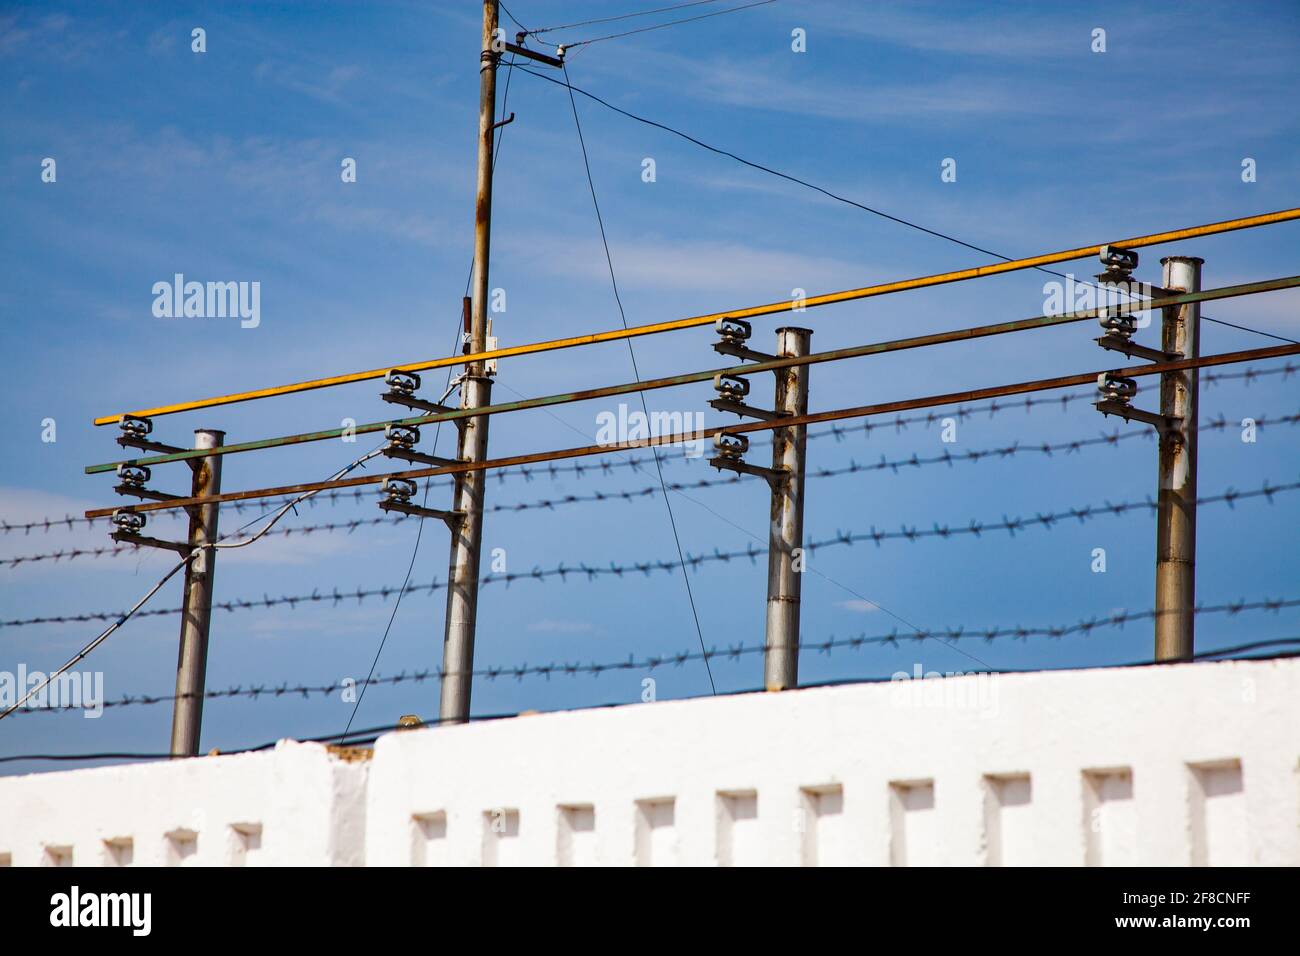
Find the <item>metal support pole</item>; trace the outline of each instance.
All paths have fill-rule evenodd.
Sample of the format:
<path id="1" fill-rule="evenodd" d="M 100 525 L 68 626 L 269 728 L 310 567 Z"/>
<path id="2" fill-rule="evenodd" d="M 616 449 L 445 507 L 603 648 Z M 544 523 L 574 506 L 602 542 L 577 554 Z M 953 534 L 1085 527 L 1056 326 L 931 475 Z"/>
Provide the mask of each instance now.
<path id="1" fill-rule="evenodd" d="M 1198 372 L 1197 368 L 1161 373 L 1161 414 L 1177 421 L 1174 427 L 1162 429 L 1159 438 L 1159 480 L 1156 585 L 1155 655 L 1156 661 L 1190 661 L 1194 651 L 1194 630 L 1198 404 Z M 1162 349 L 1183 358 L 1199 358 L 1200 304 L 1192 303 L 1162 309 Z M 1176 256 L 1162 259 L 1164 288 L 1188 292 L 1200 291 L 1202 258 Z"/>
<path id="2" fill-rule="evenodd" d="M 452 535 L 439 716 L 446 722 L 463 722 L 469 719 L 470 707 L 486 471 L 466 471 L 456 476 L 452 510 L 465 515 Z M 498 0 L 484 0 L 480 76 L 480 101 L 473 279 L 468 351 L 481 354 L 486 348 L 496 75 L 499 54 L 494 48 L 498 23 Z M 460 429 L 457 458 L 474 463 L 487 459 L 488 416 L 465 418 Z M 467 365 L 461 388 L 461 408 L 490 405 L 491 381 L 486 375 L 482 359 Z"/>
<path id="3" fill-rule="evenodd" d="M 773 471 L 781 474 L 781 479 L 772 482 L 770 521 L 768 584 L 764 685 L 769 692 L 797 687 L 800 625 L 800 594 L 804 555 L 802 551 L 806 437 L 806 426 L 773 429 Z M 799 416 L 807 413 L 809 366 L 776 369 L 775 412 Z M 781 357 L 801 356 L 809 354 L 811 329 L 786 327 L 777 330 L 777 355 Z"/>
<path id="4" fill-rule="evenodd" d="M 185 571 L 182 613 L 170 753 L 177 756 L 198 755 L 204 697 L 216 551 L 207 547 L 191 560 Z M 219 502 L 189 507 L 188 543 L 192 548 L 217 541 Z M 219 494 L 222 464 L 221 456 L 199 458 L 191 462 L 193 497 Z M 224 431 L 200 429 L 195 431 L 194 448 L 214 448 L 223 445 Z"/>

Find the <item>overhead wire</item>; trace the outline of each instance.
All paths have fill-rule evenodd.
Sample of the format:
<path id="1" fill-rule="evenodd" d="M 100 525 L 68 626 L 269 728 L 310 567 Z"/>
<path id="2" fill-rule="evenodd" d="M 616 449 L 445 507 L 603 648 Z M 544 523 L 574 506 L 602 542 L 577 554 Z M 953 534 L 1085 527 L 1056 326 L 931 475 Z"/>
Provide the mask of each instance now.
<path id="1" fill-rule="evenodd" d="M 619 291 L 612 258 L 597 196 L 575 100 L 570 92 L 570 102 L 591 197 L 607 262 L 611 284 L 622 324 L 625 330 L 629 327 Z M 680 537 L 664 477 L 658 449 L 652 448 L 653 455 L 672 533 L 681 563 L 682 577 L 687 593 L 693 620 L 702 650 L 704 646 L 704 640 L 691 584 L 686 569 Z M 641 379 L 631 338 L 626 340 L 635 380 Z M 716 695 L 716 687 L 706 653 L 703 659 L 712 692 Z M 638 391 L 647 421 L 650 415 L 644 391 Z M 568 74 L 566 65 L 564 72 L 567 84 Z"/>
<path id="2" fill-rule="evenodd" d="M 1298 340 L 1242 325 L 1211 317 L 1202 313 L 1200 319 L 1216 324 L 1252 333 L 1277 340 L 1293 344 L 1300 344 L 1300 340 Z"/>
<path id="3" fill-rule="evenodd" d="M 586 90 L 569 85 L 570 97 L 574 91 L 585 96 L 607 109 L 640 123 L 668 132 L 710 152 L 729 158 L 743 165 L 817 192 L 831 199 L 896 223 L 990 256 L 1009 262 L 1016 260 L 999 252 L 968 242 L 957 237 L 857 201 L 794 175 L 745 158 L 729 150 L 709 144 L 681 130 L 621 108 Z M 1203 316 L 1205 320 L 1299 345 L 1296 340 L 1257 329 Z M 1070 279 L 1084 285 L 1094 284 L 1043 266 L 1034 266 L 1035 270 L 1061 278 Z M 521 66 L 521 71 L 556 85 L 566 85 L 550 76 Z"/>
<path id="4" fill-rule="evenodd" d="M 537 36 L 546 33 L 585 26 L 618 21 L 720 2 L 722 0 L 692 0 L 688 2 L 609 17 L 604 17 L 585 20 L 572 23 L 533 29 L 526 28 L 507 10 L 507 14 L 526 35 Z"/>
<path id="5" fill-rule="evenodd" d="M 563 44 L 566 50 L 573 50 L 596 43 L 662 29 L 745 10 L 776 2 L 776 0 L 752 0 L 754 1 L 731 8 L 665 22 L 653 25 L 616 33 Z"/>

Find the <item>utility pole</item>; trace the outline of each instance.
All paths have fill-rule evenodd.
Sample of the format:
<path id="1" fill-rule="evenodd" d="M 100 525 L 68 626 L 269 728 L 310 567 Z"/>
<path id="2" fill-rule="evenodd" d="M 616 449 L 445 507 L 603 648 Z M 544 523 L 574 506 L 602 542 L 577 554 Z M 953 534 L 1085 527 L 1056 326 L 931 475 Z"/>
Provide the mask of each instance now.
<path id="1" fill-rule="evenodd" d="M 486 471 L 467 471 L 456 475 L 452 511 L 464 515 L 452 528 L 439 716 L 446 722 L 466 722 L 470 711 Z M 467 349 L 474 354 L 486 350 L 496 86 L 498 10 L 497 0 L 484 0 L 480 73 L 480 103 L 472 294 Z M 460 419 L 457 459 L 473 462 L 487 459 L 488 416 Z M 491 403 L 491 381 L 481 360 L 466 366 L 461 385 L 461 408 L 480 407 Z"/>
<path id="2" fill-rule="evenodd" d="M 806 425 L 773 429 L 773 471 L 779 477 L 771 483 L 771 498 L 764 686 L 769 692 L 797 687 L 800 627 L 800 599 L 803 564 L 803 510 L 806 448 Z M 805 416 L 808 405 L 808 366 L 776 369 L 775 412 L 779 415 Z M 778 344 L 777 354 L 781 357 L 805 356 L 809 353 L 811 329 L 785 327 L 777 330 Z"/>
<path id="3" fill-rule="evenodd" d="M 1198 405 L 1198 370 L 1193 368 L 1161 374 L 1161 413 L 1170 424 L 1159 433 L 1159 480 L 1156 585 L 1155 655 L 1156 661 L 1184 661 L 1192 659 L 1194 642 Z M 1162 308 L 1162 351 L 1179 358 L 1199 358 L 1200 304 L 1193 303 Z M 1176 292 L 1200 292 L 1202 258 L 1175 256 L 1162 259 L 1164 289 Z"/>
<path id="4" fill-rule="evenodd" d="M 177 756 L 198 755 L 204 697 L 216 552 L 214 548 L 204 547 L 188 563 L 185 572 L 179 651 L 170 753 Z M 188 551 L 217 542 L 219 505 L 215 503 L 189 507 Z M 212 456 L 192 460 L 192 497 L 220 494 L 222 456 Z M 194 449 L 214 448 L 223 445 L 224 431 L 200 429 L 195 431 Z"/>
<path id="5" fill-rule="evenodd" d="M 715 468 L 765 478 L 770 488 L 769 556 L 764 675 L 764 685 L 767 691 L 787 690 L 798 685 L 801 580 L 804 568 L 803 537 L 803 508 L 806 450 L 806 424 L 772 429 L 773 456 L 771 469 L 744 461 L 750 443 L 747 434 L 722 431 L 714 436 L 715 455 L 708 463 Z M 718 411 L 771 422 L 807 414 L 809 371 L 808 365 L 773 369 L 776 378 L 774 407 L 768 410 L 744 403 L 751 389 L 746 373 L 715 375 L 713 384 L 720 397 L 708 403 Z M 777 355 L 753 351 L 747 344 L 752 332 L 751 324 L 743 320 L 724 317 L 714 323 L 721 339 L 712 346 L 716 352 L 759 363 L 809 355 L 811 330 L 786 326 L 777 330 Z"/>

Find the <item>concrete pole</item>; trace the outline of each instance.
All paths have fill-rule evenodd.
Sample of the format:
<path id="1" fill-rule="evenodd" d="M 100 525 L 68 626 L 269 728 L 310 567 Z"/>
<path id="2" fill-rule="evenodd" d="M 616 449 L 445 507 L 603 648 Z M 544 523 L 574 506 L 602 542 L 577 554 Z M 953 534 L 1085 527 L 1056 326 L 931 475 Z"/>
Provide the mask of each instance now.
<path id="1" fill-rule="evenodd" d="M 179 650 L 170 752 L 174 755 L 197 755 L 199 750 L 207 661 L 216 551 L 209 548 L 202 551 L 190 561 L 185 572 Z M 188 544 L 195 547 L 217 541 L 219 505 L 215 503 L 189 508 Z M 196 459 L 192 466 L 192 497 L 220 494 L 222 457 Z M 194 448 L 214 448 L 223 445 L 224 431 L 200 429 L 195 431 Z"/>
<path id="2" fill-rule="evenodd" d="M 800 625 L 800 597 L 803 562 L 807 559 L 802 551 L 803 541 L 803 505 L 806 449 L 806 426 L 773 429 L 773 470 L 788 476 L 773 483 L 771 499 L 764 686 L 769 692 L 797 687 Z M 796 415 L 806 415 L 808 404 L 808 366 L 776 370 L 775 411 Z M 803 356 L 809 354 L 811 329 L 786 327 L 777 330 L 777 355 L 781 357 Z"/>
<path id="3" fill-rule="evenodd" d="M 452 534 L 439 716 L 446 722 L 467 722 L 470 711 L 486 471 L 465 472 L 456 477 L 452 509 L 465 515 Z M 498 0 L 484 0 L 480 76 L 480 100 L 474 254 L 469 351 L 482 352 L 486 346 L 496 80 L 498 56 L 493 47 L 498 24 Z M 477 462 L 487 458 L 488 417 L 462 419 L 457 458 Z M 490 405 L 491 383 L 480 360 L 467 366 L 461 388 L 461 408 Z"/>
<path id="4" fill-rule="evenodd" d="M 1197 472 L 1198 400 L 1198 369 L 1161 374 L 1161 413 L 1181 420 L 1176 428 L 1162 430 L 1159 441 L 1159 480 L 1156 585 L 1155 655 L 1156 661 L 1190 661 L 1194 651 L 1195 569 Z M 1162 349 L 1183 358 L 1199 357 L 1200 304 L 1196 303 L 1162 309 Z M 1181 292 L 1200 292 L 1202 258 L 1176 256 L 1162 259 L 1164 288 Z"/>

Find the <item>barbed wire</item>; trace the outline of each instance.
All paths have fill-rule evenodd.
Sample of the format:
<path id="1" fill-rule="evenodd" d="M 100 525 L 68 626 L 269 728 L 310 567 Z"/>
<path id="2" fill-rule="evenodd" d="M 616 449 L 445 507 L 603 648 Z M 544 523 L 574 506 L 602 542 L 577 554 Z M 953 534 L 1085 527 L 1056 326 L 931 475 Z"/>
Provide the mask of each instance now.
<path id="1" fill-rule="evenodd" d="M 1118 447 L 1120 442 L 1139 437 L 1154 441 L 1154 431 L 1145 427 L 1123 432 L 1118 429 L 1093 438 L 1031 444 L 1016 442 L 1006 446 L 954 453 L 946 449 L 943 454 L 923 458 L 915 453 L 905 458 L 887 459 L 883 454 L 878 462 L 861 463 L 851 460 L 846 467 L 806 469 L 807 478 L 824 478 L 886 470 L 897 475 L 901 470 L 939 464 L 976 463 L 989 459 L 1007 459 L 1023 454 L 1042 454 L 1049 457 L 1058 452 L 1076 453 L 1085 448 L 1099 446 Z M 551 510 L 563 505 L 617 501 L 627 502 L 660 494 L 660 485 L 630 490 L 565 495 L 533 501 L 490 505 L 484 510 L 488 513 L 513 513 L 531 510 Z M 85 548 L 68 548 L 55 551 L 0 559 L 0 567 L 16 568 L 20 565 L 92 557 L 116 556 L 140 550 L 135 544 Z M 399 516 L 312 524 L 276 529 L 269 534 L 281 535 L 331 533 L 342 530 L 351 533 L 362 527 L 401 523 L 407 516 Z M 688 482 L 669 482 L 666 487 L 672 491 L 697 490 L 755 480 L 751 475 L 736 475 Z M 1294 426 L 1300 424 L 1300 412 L 1289 415 L 1270 417 L 1266 415 L 1251 419 L 1256 429 L 1283 424 Z M 1221 414 L 1198 427 L 1201 432 L 1219 431 L 1238 426 Z M 364 494 L 358 491 L 344 496 L 362 500 Z M 827 430 L 819 438 L 834 434 Z M 86 521 L 68 517 L 67 521 Z"/>
<path id="2" fill-rule="evenodd" d="M 83 557 L 116 556 L 125 553 L 136 553 L 142 550 L 138 544 L 120 544 L 86 548 L 71 548 L 50 552 L 0 559 L 0 567 L 16 567 L 20 565 L 48 561 L 72 560 Z M 369 519 L 355 519 L 348 521 L 295 526 L 268 531 L 264 537 L 273 535 L 288 536 L 296 534 L 305 535 L 321 532 L 331 533 L 339 531 L 352 532 L 362 527 L 384 524 L 396 524 L 407 519 L 407 515 L 396 517 L 377 516 Z M 222 540 L 236 542 L 245 539 L 237 537 Z"/>
<path id="3" fill-rule="evenodd" d="M 1114 628 L 1122 630 L 1127 624 L 1155 619 L 1165 612 L 1149 609 L 1138 611 L 1121 610 L 1064 625 L 1048 626 L 998 626 L 983 628 L 964 626 L 901 632 L 896 628 L 888 633 L 871 635 L 861 634 L 839 638 L 833 635 L 821 641 L 800 641 L 800 650 L 830 655 L 837 647 L 857 651 L 868 646 L 901 647 L 905 642 L 982 640 L 987 643 L 1006 638 L 1025 641 L 1031 638 L 1060 639 L 1073 636 L 1089 637 L 1096 630 Z M 602 662 L 554 662 L 543 664 L 490 665 L 470 670 L 471 676 L 493 681 L 506 678 L 600 676 L 609 671 L 653 671 L 667 667 L 679 667 L 704 659 L 735 662 L 746 656 L 766 652 L 766 645 L 743 642 L 722 647 L 714 646 L 705 651 L 689 650 Z M 347 678 L 321 685 L 284 682 L 206 690 L 202 696 L 206 700 L 242 698 L 274 700 L 289 697 L 305 699 L 369 687 L 440 680 L 450 674 L 438 666 L 422 670 L 360 680 Z M 1256 610 L 1276 614 L 1300 606 L 1300 598 L 1264 598 L 1252 601 L 1243 599 L 1211 605 L 1199 604 L 1193 609 L 1194 615 L 1225 614 L 1231 617 Z M 102 702 L 105 708 L 165 703 L 197 696 L 136 694 Z M 26 712 L 77 710 L 85 708 L 73 705 L 32 708 Z"/>
<path id="4" fill-rule="evenodd" d="M 1026 517 L 1007 517 L 991 522 L 972 521 L 960 526 L 934 524 L 932 528 L 902 525 L 898 531 L 879 530 L 873 525 L 867 532 L 837 531 L 834 536 L 806 543 L 803 548 L 810 556 L 825 548 L 871 542 L 879 546 L 885 541 L 935 538 L 946 541 L 966 534 L 979 539 L 986 533 L 1005 531 L 1012 537 L 1030 527 L 1042 527 L 1050 531 L 1057 524 L 1074 518 L 1081 524 L 1101 516 L 1119 516 L 1134 512 L 1154 513 L 1159 505 L 1149 496 L 1143 500 L 1087 506 Z M 620 563 L 611 561 L 608 566 L 568 565 L 562 562 L 551 568 L 536 567 L 526 572 L 490 573 L 479 578 L 481 587 L 500 582 L 508 585 L 521 580 L 543 581 L 553 578 L 585 577 L 589 581 L 599 577 L 650 576 L 655 572 L 676 573 L 684 562 L 666 560 Z M 346 600 L 361 602 L 370 597 L 387 598 L 398 593 L 426 591 L 431 594 L 447 586 L 435 577 L 427 584 L 408 585 L 405 589 L 389 586 L 341 591 L 335 586 L 325 593 L 316 588 L 309 594 L 213 602 L 211 607 L 229 612 L 283 606 L 296 610 L 299 605 L 329 602 L 333 607 Z M 1222 494 L 1197 498 L 1197 506 L 1222 503 L 1234 508 L 1238 501 L 1264 497 L 1271 503 L 1274 495 L 1300 490 L 1300 481 L 1276 485 L 1266 480 L 1261 487 L 1243 492 L 1230 488 Z M 697 571 L 703 564 L 747 559 L 753 564 L 768 551 L 750 542 L 745 549 L 685 555 L 684 565 Z M 13 628 L 43 624 L 85 622 L 117 618 L 121 612 L 90 612 L 76 615 L 59 615 L 0 621 L 0 628 Z M 180 608 L 141 610 L 135 617 L 159 616 L 180 613 Z"/>
<path id="5" fill-rule="evenodd" d="M 1036 408 L 1055 406 L 1063 409 L 1080 400 L 1095 401 L 1095 391 L 1088 390 L 1049 398 L 1029 396 L 1020 400 L 958 405 L 942 413 L 933 411 L 910 416 L 897 415 L 888 422 L 866 420 L 854 425 L 833 425 L 825 429 L 809 430 L 808 439 L 836 438 L 837 443 L 860 431 L 868 437 L 876 428 L 894 427 L 897 434 L 912 424 L 925 424 L 928 428 L 948 417 L 963 421 L 978 413 L 987 412 L 991 418 L 1004 411 L 1021 408 L 1029 412 Z M 556 479 L 563 474 L 572 474 L 579 479 L 589 474 L 612 474 L 615 469 L 626 468 L 635 472 L 654 463 L 652 457 L 630 456 L 615 460 L 603 460 L 597 463 L 548 464 L 544 466 L 525 466 L 495 470 L 494 475 L 500 485 L 513 478 L 522 478 L 528 483 L 538 476 Z M 22 532 L 27 535 L 34 531 L 72 530 L 78 525 L 94 526 L 95 522 L 108 520 L 66 515 L 62 518 L 46 517 L 27 522 L 10 523 L 0 518 L 0 535 Z M 1289 362 L 1284 366 L 1261 369 L 1250 367 L 1241 371 L 1224 373 L 1203 372 L 1198 379 L 1210 387 L 1217 382 L 1235 379 L 1245 380 L 1248 385 L 1258 378 L 1281 374 L 1285 379 L 1300 370 L 1300 366 Z M 332 506 L 344 502 L 360 503 L 377 492 L 332 490 L 320 493 L 307 501 L 312 508 L 327 500 Z M 223 503 L 223 507 L 241 514 L 247 509 L 255 509 L 282 504 L 289 498 L 252 502 L 240 501 Z M 688 461 L 694 460 L 684 451 L 676 454 L 667 451 L 660 458 L 665 466 L 675 460 Z M 751 448 L 771 444 L 770 436 L 752 438 Z M 181 517 L 180 513 L 163 512 L 169 517 Z"/>

